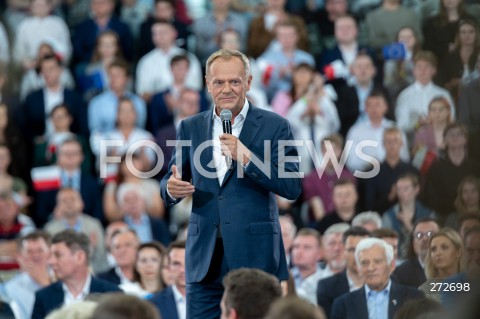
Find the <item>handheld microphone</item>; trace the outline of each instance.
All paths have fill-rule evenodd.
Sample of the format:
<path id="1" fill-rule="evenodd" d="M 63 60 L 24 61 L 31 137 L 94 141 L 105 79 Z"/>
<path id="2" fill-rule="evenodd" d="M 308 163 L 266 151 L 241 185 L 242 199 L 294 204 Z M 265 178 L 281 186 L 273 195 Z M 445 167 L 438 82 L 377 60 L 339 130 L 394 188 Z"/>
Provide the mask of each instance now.
<path id="1" fill-rule="evenodd" d="M 220 118 L 222 122 L 223 129 L 223 133 L 232 134 L 232 126 L 231 122 L 232 118 L 232 113 L 231 111 L 227 109 L 223 109 L 220 113 Z M 232 158 L 228 156 L 225 156 L 225 159 L 227 167 L 230 168 L 232 163 Z"/>

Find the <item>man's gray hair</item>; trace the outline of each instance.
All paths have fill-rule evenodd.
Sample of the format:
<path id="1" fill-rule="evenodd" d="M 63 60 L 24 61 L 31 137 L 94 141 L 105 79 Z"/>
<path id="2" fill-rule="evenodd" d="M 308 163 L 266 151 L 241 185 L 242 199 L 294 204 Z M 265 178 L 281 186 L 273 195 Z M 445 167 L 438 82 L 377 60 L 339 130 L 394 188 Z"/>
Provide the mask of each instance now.
<path id="1" fill-rule="evenodd" d="M 362 251 L 372 248 L 373 246 L 377 246 L 382 247 L 384 251 L 386 256 L 387 264 L 391 264 L 394 258 L 394 252 L 393 247 L 383 240 L 378 238 L 363 238 L 357 245 L 355 251 L 355 259 L 358 266 L 360 266 L 360 263 L 359 256 Z"/>
<path id="2" fill-rule="evenodd" d="M 359 214 L 353 218 L 352 222 L 352 226 L 355 226 L 364 227 L 362 226 L 368 223 L 371 222 L 376 224 L 378 228 L 382 228 L 382 220 L 378 212 L 372 211 L 366 211 Z"/>
<path id="3" fill-rule="evenodd" d="M 231 57 L 236 57 L 240 59 L 242 61 L 245 71 L 246 79 L 248 79 L 250 75 L 250 65 L 248 57 L 239 51 L 226 49 L 221 49 L 211 54 L 206 63 L 206 76 L 208 76 L 210 72 L 210 68 L 214 60 L 218 58 L 226 59 L 227 60 L 233 58 Z"/>
<path id="4" fill-rule="evenodd" d="M 338 234 L 338 233 L 342 234 L 350 228 L 350 225 L 347 223 L 337 223 L 327 228 L 325 232 L 324 233 L 324 237 L 329 235 L 332 234 Z"/>
<path id="5" fill-rule="evenodd" d="M 133 191 L 137 193 L 145 202 L 146 198 L 142 189 L 140 185 L 132 183 L 122 183 L 118 188 L 116 197 L 118 205 L 122 205 L 124 201 L 124 198 L 126 194 Z"/>

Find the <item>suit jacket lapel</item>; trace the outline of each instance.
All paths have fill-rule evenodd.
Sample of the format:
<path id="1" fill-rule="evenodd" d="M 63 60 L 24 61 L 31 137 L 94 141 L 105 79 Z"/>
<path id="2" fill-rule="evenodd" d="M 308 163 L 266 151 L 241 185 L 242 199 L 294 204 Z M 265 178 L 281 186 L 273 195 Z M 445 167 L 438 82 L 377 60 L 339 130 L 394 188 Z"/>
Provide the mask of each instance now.
<path id="1" fill-rule="evenodd" d="M 204 121 L 201 121 L 201 125 L 198 130 L 199 138 L 198 140 L 201 142 L 208 141 L 213 141 L 213 110 L 207 110 L 204 115 Z M 204 150 L 201 154 L 200 163 L 201 161 L 201 167 L 209 172 L 215 173 L 216 177 L 216 170 L 213 159 L 213 144 Z M 217 178 L 210 179 L 205 179 L 215 187 L 218 188 L 220 187 Z M 192 147 L 197 147 L 200 145 L 192 145 Z"/>
<path id="2" fill-rule="evenodd" d="M 51 298 L 52 309 L 58 308 L 59 306 L 64 304 L 64 301 L 65 297 L 62 285 L 62 282 L 59 281 L 53 288 L 53 290 Z"/>
<path id="3" fill-rule="evenodd" d="M 403 300 L 400 300 L 401 296 L 400 297 L 398 287 L 392 280 L 391 284 L 389 296 L 388 313 L 388 318 L 391 319 L 393 318 L 396 311 L 401 304 L 403 304 Z"/>
<path id="4" fill-rule="evenodd" d="M 262 116 L 257 110 L 257 108 L 251 104 L 250 104 L 248 112 L 239 137 L 240 141 L 248 148 L 250 149 L 250 147 L 258 133 L 262 124 L 260 120 Z M 222 185 L 222 188 L 230 178 L 233 172 L 236 172 L 237 168 L 237 161 L 232 161 L 232 169 L 228 170 L 225 176 Z M 263 147 L 260 148 L 263 149 Z"/>
<path id="5" fill-rule="evenodd" d="M 172 287 L 167 287 L 168 291 L 167 292 L 164 296 L 164 300 L 163 301 L 169 315 L 167 318 L 179 318 L 179 316 L 177 310 L 175 298 Z"/>
<path id="6" fill-rule="evenodd" d="M 363 319 L 367 319 L 369 318 L 368 311 L 367 300 L 364 285 L 363 287 L 359 289 L 355 292 L 358 294 L 354 297 L 354 307 L 352 308 L 356 309 L 358 317 L 356 318 Z"/>

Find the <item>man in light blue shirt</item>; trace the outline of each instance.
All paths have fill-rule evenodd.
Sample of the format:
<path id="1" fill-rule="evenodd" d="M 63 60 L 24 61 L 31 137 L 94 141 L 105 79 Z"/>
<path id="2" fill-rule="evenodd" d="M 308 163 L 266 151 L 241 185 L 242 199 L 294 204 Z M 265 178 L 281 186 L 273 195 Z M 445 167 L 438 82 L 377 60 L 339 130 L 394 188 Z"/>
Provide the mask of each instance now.
<path id="1" fill-rule="evenodd" d="M 338 298 L 334 301 L 331 314 L 330 319 L 392 319 L 399 308 L 408 299 L 424 298 L 423 293 L 416 288 L 400 285 L 390 280 L 390 276 L 395 268 L 395 264 L 393 247 L 380 238 L 365 238 L 358 243 L 355 252 L 355 259 L 360 273 L 365 279 L 365 284 L 363 288 L 346 294 Z"/>
<path id="2" fill-rule="evenodd" d="M 88 107 L 88 125 L 91 133 L 96 132 L 105 132 L 113 130 L 115 127 L 117 116 L 118 102 L 121 97 L 126 97 L 132 100 L 135 107 L 137 120 L 136 123 L 137 127 L 141 128 L 145 127 L 147 113 L 146 108 L 145 101 L 138 96 L 127 90 L 129 81 L 128 66 L 124 61 L 116 60 L 111 63 L 108 69 L 110 89 L 92 99 Z"/>

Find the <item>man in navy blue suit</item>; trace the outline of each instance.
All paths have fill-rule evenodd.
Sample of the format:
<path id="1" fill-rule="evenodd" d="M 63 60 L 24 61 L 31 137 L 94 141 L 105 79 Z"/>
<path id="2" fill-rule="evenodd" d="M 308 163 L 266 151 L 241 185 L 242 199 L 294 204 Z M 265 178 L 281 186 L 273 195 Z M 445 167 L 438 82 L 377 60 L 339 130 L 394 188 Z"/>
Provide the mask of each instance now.
<path id="1" fill-rule="evenodd" d="M 334 301 L 330 318 L 333 319 L 367 319 L 371 318 L 382 319 L 392 319 L 399 308 L 406 300 L 413 299 L 424 298 L 424 294 L 418 289 L 398 284 L 390 280 L 390 276 L 395 267 L 394 253 L 393 247 L 381 239 L 375 238 L 365 238 L 360 241 L 357 246 L 355 252 L 355 257 L 360 274 L 365 277 L 365 285 L 361 288 L 352 292 L 343 295 Z"/>
<path id="2" fill-rule="evenodd" d="M 178 241 L 170 244 L 168 249 L 169 269 L 174 281 L 173 285 L 166 288 L 153 296 L 150 300 L 159 310 L 162 318 L 177 319 L 186 319 L 186 293 L 185 270 L 185 251 L 186 243 L 183 241 Z"/>
<path id="3" fill-rule="evenodd" d="M 177 142 L 168 173 L 161 182 L 162 196 L 168 206 L 174 205 L 187 196 L 193 195 L 193 206 L 189 224 L 186 251 L 187 317 L 191 319 L 199 318 L 204 319 L 220 317 L 220 302 L 223 292 L 222 278 L 230 270 L 242 267 L 258 268 L 274 275 L 281 280 L 288 279 L 288 270 L 278 217 L 276 195 L 295 200 L 301 192 L 301 181 L 299 177 L 296 148 L 292 144 L 293 136 L 287 120 L 272 112 L 262 110 L 250 104 L 246 98 L 252 80 L 247 57 L 236 50 L 219 50 L 210 56 L 206 65 L 206 83 L 215 105 L 213 109 L 183 120 L 178 127 Z M 219 116 L 222 110 L 230 110 L 232 114 L 232 134 L 223 133 L 221 120 Z M 181 148 L 181 143 L 190 144 Z M 231 163 L 224 155 L 232 159 Z"/>
<path id="4" fill-rule="evenodd" d="M 44 319 L 51 311 L 64 305 L 68 305 L 76 301 L 85 299 L 87 295 L 95 293 L 103 293 L 117 291 L 121 291 L 118 287 L 107 282 L 92 277 L 89 270 L 89 263 L 90 243 L 87 235 L 71 230 L 66 230 L 55 235 L 52 240 L 51 249 L 50 265 L 58 281 L 36 292 L 35 297 L 35 302 L 32 314 L 32 319 Z"/>

